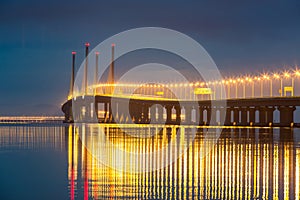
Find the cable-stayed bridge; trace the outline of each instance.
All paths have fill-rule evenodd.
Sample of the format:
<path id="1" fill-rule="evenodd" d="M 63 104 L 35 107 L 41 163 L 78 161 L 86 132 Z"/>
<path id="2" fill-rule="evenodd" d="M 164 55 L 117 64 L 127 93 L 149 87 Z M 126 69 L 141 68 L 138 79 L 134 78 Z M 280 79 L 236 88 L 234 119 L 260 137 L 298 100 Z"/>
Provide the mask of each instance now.
<path id="1" fill-rule="evenodd" d="M 70 93 L 68 99 L 61 108 L 65 114 L 65 122 L 81 121 L 107 123 L 134 123 L 141 124 L 156 123 L 177 124 L 210 125 L 216 125 L 267 126 L 299 126 L 294 117 L 295 111 L 300 104 L 300 71 L 295 67 L 288 70 L 257 74 L 253 74 L 230 77 L 225 77 L 221 80 L 217 80 L 186 82 L 164 82 L 164 81 L 152 83 L 144 82 L 131 83 L 121 82 L 115 82 L 114 73 L 114 50 L 115 46 L 113 43 L 112 48 L 112 61 L 109 70 L 107 81 L 102 83 L 97 81 L 99 52 L 95 52 L 96 62 L 96 67 L 91 69 L 86 61 L 84 67 L 84 72 L 82 80 L 82 88 L 79 92 L 74 90 L 74 74 L 75 52 L 71 52 L 73 56 L 72 71 Z M 88 84 L 87 69 L 94 70 L 95 78 L 92 84 Z M 86 43 L 86 57 L 89 56 L 88 48 L 90 44 Z"/>

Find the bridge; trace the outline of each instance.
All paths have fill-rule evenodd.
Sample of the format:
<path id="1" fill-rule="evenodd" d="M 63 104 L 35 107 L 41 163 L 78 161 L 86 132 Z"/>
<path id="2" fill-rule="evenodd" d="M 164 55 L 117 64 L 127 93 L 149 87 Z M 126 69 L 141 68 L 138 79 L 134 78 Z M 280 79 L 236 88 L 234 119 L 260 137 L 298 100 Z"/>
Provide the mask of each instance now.
<path id="1" fill-rule="evenodd" d="M 74 92 L 74 86 L 75 58 L 76 52 L 72 52 L 72 70 L 70 92 L 67 100 L 62 106 L 62 110 L 65 114 L 65 122 L 84 121 L 88 122 L 111 123 L 127 123 L 150 124 L 148 123 L 165 124 L 208 125 L 243 126 L 270 126 L 291 127 L 300 125 L 294 121 L 294 114 L 300 104 L 300 71 L 297 67 L 279 72 L 265 73 L 224 78 L 221 80 L 213 80 L 205 82 L 201 80 L 189 83 L 180 83 L 176 82 L 168 83 L 163 82 L 159 83 L 115 83 L 114 72 L 114 50 L 115 46 L 113 43 L 112 48 L 112 61 L 110 65 L 107 81 L 103 83 L 96 81 L 92 84 L 88 86 L 87 76 L 88 64 L 86 60 L 84 71 L 84 76 L 82 80 L 83 91 L 79 92 Z M 97 78 L 98 68 L 99 51 L 95 53 L 96 65 L 93 69 Z M 86 59 L 89 55 L 89 43 L 86 43 Z M 76 109 L 73 108 L 76 103 Z"/>

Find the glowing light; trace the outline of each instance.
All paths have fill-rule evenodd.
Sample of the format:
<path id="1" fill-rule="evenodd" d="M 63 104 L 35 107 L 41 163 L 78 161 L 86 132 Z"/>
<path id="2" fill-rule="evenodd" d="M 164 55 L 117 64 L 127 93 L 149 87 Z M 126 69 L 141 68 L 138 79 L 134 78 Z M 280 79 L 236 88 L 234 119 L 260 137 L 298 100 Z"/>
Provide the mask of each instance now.
<path id="1" fill-rule="evenodd" d="M 289 76 L 290 78 L 290 74 L 288 72 L 284 72 L 284 77 L 288 78 Z"/>
<path id="2" fill-rule="evenodd" d="M 99 52 L 97 51 L 94 53 L 97 55 L 99 55 Z"/>
<path id="3" fill-rule="evenodd" d="M 274 75 L 273 73 L 274 78 L 279 79 L 281 77 L 279 75 L 275 73 Z"/>
<path id="4" fill-rule="evenodd" d="M 77 53 L 74 51 L 72 51 L 72 55 L 75 55 Z"/>
<path id="5" fill-rule="evenodd" d="M 86 42 L 85 45 L 87 47 L 91 46 L 90 45 L 90 43 Z"/>
<path id="6" fill-rule="evenodd" d="M 269 78 L 269 76 L 267 75 L 263 75 L 263 78 L 268 80 Z"/>

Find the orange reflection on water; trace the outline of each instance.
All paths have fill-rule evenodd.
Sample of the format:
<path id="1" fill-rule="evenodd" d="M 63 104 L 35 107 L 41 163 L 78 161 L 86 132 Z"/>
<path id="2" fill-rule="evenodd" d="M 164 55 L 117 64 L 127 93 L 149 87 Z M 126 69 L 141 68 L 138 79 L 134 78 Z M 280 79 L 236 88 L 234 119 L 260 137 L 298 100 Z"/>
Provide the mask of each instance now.
<path id="1" fill-rule="evenodd" d="M 300 159 L 300 146 L 299 139 L 295 138 L 293 129 L 228 129 L 224 130 L 218 142 L 203 159 L 199 159 L 201 150 L 205 146 L 202 132 L 199 130 L 194 141 L 190 141 L 191 146 L 184 155 L 166 167 L 158 170 L 142 173 L 131 173 L 127 171 L 130 167 L 132 159 L 125 154 L 116 156 L 113 149 L 106 149 L 111 163 L 117 163 L 121 160 L 121 165 L 125 171 L 117 171 L 102 164 L 96 159 L 97 155 L 90 154 L 89 149 L 95 147 L 96 141 L 102 137 L 106 137 L 120 148 L 126 151 L 144 153 L 167 147 L 164 153 L 149 162 L 152 166 L 145 166 L 147 156 L 143 157 L 143 162 L 134 164 L 149 169 L 162 161 L 171 159 L 170 153 L 180 154 L 178 150 L 187 139 L 185 134 L 189 129 L 180 126 L 180 141 L 179 146 L 167 146 L 168 142 L 176 137 L 176 127 L 163 128 L 161 132 L 151 137 L 139 138 L 128 135 L 116 127 L 106 127 L 106 134 L 93 137 L 87 136 L 91 130 L 95 131 L 96 127 L 87 125 L 83 130 L 87 133 L 85 138 L 78 138 L 79 129 L 72 127 L 68 129 L 68 144 L 70 192 L 71 199 L 81 196 L 85 198 L 104 199 L 131 198 L 136 199 L 237 199 L 243 198 L 248 199 L 258 198 L 263 199 L 299 199 L 300 186 L 299 181 Z M 125 129 L 150 135 L 154 128 L 139 128 Z M 103 153 L 94 148 L 93 153 Z M 78 171 L 82 178 L 75 178 Z M 87 150 L 82 143 L 90 145 Z M 83 188 L 83 190 L 79 190 L 79 182 Z M 76 173 L 71 170 L 76 168 Z M 81 140 L 90 140 L 84 142 Z"/>

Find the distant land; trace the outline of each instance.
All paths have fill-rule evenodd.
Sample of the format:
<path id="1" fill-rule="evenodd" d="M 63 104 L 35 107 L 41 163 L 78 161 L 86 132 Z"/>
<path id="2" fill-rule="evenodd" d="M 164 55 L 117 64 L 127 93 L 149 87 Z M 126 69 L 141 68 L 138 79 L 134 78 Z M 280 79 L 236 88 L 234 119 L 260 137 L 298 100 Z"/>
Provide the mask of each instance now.
<path id="1" fill-rule="evenodd" d="M 0 104 L 0 116 L 62 116 L 63 114 L 63 112 L 61 110 L 60 105 L 44 104 L 26 105 L 4 104 Z"/>

